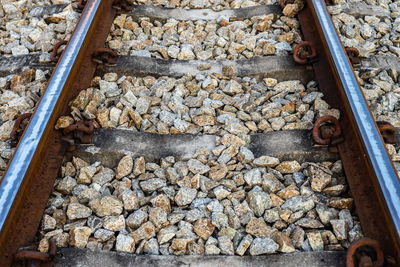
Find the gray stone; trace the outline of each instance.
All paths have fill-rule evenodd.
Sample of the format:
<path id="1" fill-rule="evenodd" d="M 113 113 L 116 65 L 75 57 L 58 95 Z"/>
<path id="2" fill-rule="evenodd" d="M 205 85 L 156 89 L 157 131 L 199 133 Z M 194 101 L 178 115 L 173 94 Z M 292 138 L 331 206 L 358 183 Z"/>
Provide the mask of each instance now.
<path id="1" fill-rule="evenodd" d="M 197 194 L 197 190 L 192 188 L 191 188 L 184 187 L 180 188 L 174 199 L 175 199 L 176 204 L 179 206 L 184 206 L 189 204 L 195 199 Z"/>
<path id="2" fill-rule="evenodd" d="M 133 253 L 135 249 L 135 240 L 131 237 L 129 235 L 125 235 L 121 233 L 117 236 L 116 241 L 115 249 L 118 251 L 121 252 Z"/>
<path id="3" fill-rule="evenodd" d="M 153 178 L 148 180 L 140 182 L 140 186 L 144 192 L 151 193 L 157 190 L 166 186 L 167 185 L 165 180 L 158 178 Z"/>
<path id="4" fill-rule="evenodd" d="M 141 209 L 137 210 L 134 213 L 130 214 L 126 220 L 126 222 L 127 226 L 133 229 L 136 229 L 146 221 L 148 217 L 148 214 L 144 211 Z"/>
<path id="5" fill-rule="evenodd" d="M 224 92 L 230 95 L 233 95 L 238 94 L 243 92 L 242 87 L 238 82 L 234 80 L 230 80 L 223 89 Z"/>
<path id="6" fill-rule="evenodd" d="M 157 239 L 153 238 L 151 238 L 146 242 L 144 246 L 143 251 L 146 254 L 155 255 L 159 255 L 159 246 L 157 242 Z"/>
<path id="7" fill-rule="evenodd" d="M 103 168 L 101 171 L 92 177 L 92 182 L 96 183 L 100 185 L 104 185 L 104 184 L 109 182 L 113 179 L 115 174 L 114 173 L 111 169 L 107 168 Z"/>
<path id="8" fill-rule="evenodd" d="M 247 196 L 247 203 L 248 201 L 250 207 L 253 211 L 256 216 L 261 216 L 263 215 L 265 210 L 271 208 L 272 206 L 272 202 L 270 198 L 268 193 L 262 192 L 249 192 Z"/>
<path id="9" fill-rule="evenodd" d="M 279 245 L 269 238 L 260 238 L 258 237 L 254 239 L 250 247 L 249 251 L 250 255 L 255 256 L 265 254 L 270 254 L 274 253 L 278 250 L 279 246 Z"/>
<path id="10" fill-rule="evenodd" d="M 263 190 L 271 193 L 275 193 L 280 190 L 284 189 L 284 186 L 273 174 L 269 173 L 265 173 L 267 174 L 263 175 L 262 182 L 262 186 Z"/>
<path id="11" fill-rule="evenodd" d="M 123 215 L 119 215 L 121 216 L 106 216 L 103 225 L 103 227 L 108 230 L 115 231 L 120 231 L 124 229 L 125 229 L 125 220 Z"/>
<path id="12" fill-rule="evenodd" d="M 353 219 L 351 214 L 349 210 L 345 209 L 344 209 L 339 212 L 339 219 L 344 220 L 346 223 L 348 227 L 348 229 L 352 229 L 354 225 Z"/>
<path id="13" fill-rule="evenodd" d="M 211 168 L 207 166 L 202 164 L 201 162 L 195 159 L 190 159 L 188 162 L 188 167 L 191 172 L 195 174 L 203 174 L 207 173 L 210 169 Z"/>
<path id="14" fill-rule="evenodd" d="M 303 218 L 299 220 L 295 223 L 295 224 L 302 227 L 303 228 L 315 229 L 318 228 L 324 228 L 324 225 L 320 222 L 317 220 L 310 218 Z"/>
<path id="15" fill-rule="evenodd" d="M 163 209 L 159 207 L 154 207 L 156 208 L 150 208 L 149 215 L 149 220 L 154 224 L 157 229 L 159 229 L 169 224 L 167 216 L 168 215 L 166 211 Z"/>
<path id="16" fill-rule="evenodd" d="M 76 227 L 70 231 L 70 234 L 69 245 L 75 247 L 80 248 L 84 248 L 86 245 L 90 235 L 92 233 L 90 228 L 88 227 Z"/>
<path id="17" fill-rule="evenodd" d="M 114 197 L 110 196 L 103 196 L 105 197 L 98 198 L 91 201 L 89 203 L 90 208 L 92 209 L 97 216 L 102 217 L 109 215 L 118 215 L 122 213 L 123 209 L 123 203 Z"/>
<path id="18" fill-rule="evenodd" d="M 229 189 L 224 186 L 219 186 L 215 188 L 214 187 L 213 191 L 215 195 L 215 197 L 219 200 L 221 200 L 228 196 L 231 193 Z"/>
<path id="19" fill-rule="evenodd" d="M 241 161 L 246 163 L 250 162 L 254 160 L 254 155 L 252 151 L 247 148 L 243 146 L 243 147 L 240 148 L 240 151 L 238 157 Z"/>
<path id="20" fill-rule="evenodd" d="M 313 200 L 311 198 L 307 197 L 299 196 L 295 196 L 285 201 L 285 203 L 280 207 L 283 209 L 289 209 L 293 212 L 299 211 L 300 210 L 306 212 L 314 208 L 315 205 Z"/>
<path id="21" fill-rule="evenodd" d="M 94 237 L 101 240 L 103 242 L 107 241 L 108 240 L 112 237 L 114 236 L 114 232 L 109 230 L 103 229 L 99 229 L 94 233 Z"/>
<path id="22" fill-rule="evenodd" d="M 218 246 L 220 250 L 221 254 L 228 255 L 234 255 L 234 250 L 233 243 L 226 235 L 218 237 Z"/>
<path id="23" fill-rule="evenodd" d="M 89 208 L 81 204 L 77 203 L 72 203 L 68 205 L 68 208 L 66 213 L 68 217 L 69 220 L 71 220 L 87 218 L 92 214 L 92 210 Z"/>
<path id="24" fill-rule="evenodd" d="M 148 221 L 142 225 L 135 231 L 132 234 L 131 232 L 131 237 L 133 237 L 135 241 L 136 244 L 140 242 L 140 241 L 144 239 L 147 240 L 155 236 L 156 232 L 155 233 L 155 228 L 152 222 Z"/>
<path id="25" fill-rule="evenodd" d="M 261 171 L 257 168 L 249 171 L 244 174 L 244 178 L 247 184 L 251 186 L 260 185 L 261 185 L 262 181 L 261 176 Z"/>
<path id="26" fill-rule="evenodd" d="M 364 236 L 363 235 L 361 227 L 359 223 L 358 223 L 354 225 L 354 226 L 348 233 L 349 242 L 351 242 L 351 243 L 360 239 Z"/>
<path id="27" fill-rule="evenodd" d="M 65 177 L 60 181 L 56 187 L 56 190 L 64 194 L 71 194 L 71 193 L 73 189 L 77 184 L 77 181 L 73 178 L 68 176 L 66 177 Z"/>
<path id="28" fill-rule="evenodd" d="M 244 254 L 250 246 L 253 241 L 253 240 L 252 236 L 248 234 L 244 237 L 243 237 L 241 241 L 237 247 L 235 253 L 241 256 L 245 255 Z"/>
<path id="29" fill-rule="evenodd" d="M 322 204 L 317 204 L 316 209 L 316 210 L 321 221 L 324 225 L 328 225 L 331 219 L 333 219 L 337 218 L 338 214 L 338 212 L 337 210 L 333 208 L 329 208 L 326 206 Z"/>
<path id="30" fill-rule="evenodd" d="M 258 158 L 256 158 L 253 162 L 253 163 L 255 166 L 264 167 L 273 167 L 277 166 L 280 162 L 278 158 L 267 156 L 262 156 Z"/>
<path id="31" fill-rule="evenodd" d="M 124 208 L 126 211 L 130 211 L 137 210 L 139 207 L 139 200 L 137 196 L 133 191 L 129 190 L 124 190 L 119 196 L 120 199 L 122 200 Z"/>
<path id="32" fill-rule="evenodd" d="M 333 231 L 335 235 L 338 240 L 346 240 L 347 238 L 347 231 L 348 227 L 345 221 L 343 220 L 331 220 L 330 222 L 332 226 Z"/>
<path id="33" fill-rule="evenodd" d="M 164 244 L 171 240 L 173 238 L 174 238 L 178 229 L 176 226 L 172 225 L 170 225 L 160 230 L 157 235 L 157 240 L 160 245 Z"/>
<path id="34" fill-rule="evenodd" d="M 132 157 L 128 155 L 129 156 L 124 156 L 120 161 L 117 168 L 116 178 L 119 179 L 126 176 L 132 172 L 133 166 L 133 161 Z"/>
<path id="35" fill-rule="evenodd" d="M 57 221 L 52 217 L 46 214 L 43 216 L 42 223 L 42 230 L 45 231 L 54 230 L 56 226 Z"/>
<path id="36" fill-rule="evenodd" d="M 323 241 L 321 235 L 322 234 L 318 231 L 315 231 L 311 232 L 307 232 L 307 234 L 306 234 L 310 245 L 313 251 L 322 251 L 324 247 Z"/>

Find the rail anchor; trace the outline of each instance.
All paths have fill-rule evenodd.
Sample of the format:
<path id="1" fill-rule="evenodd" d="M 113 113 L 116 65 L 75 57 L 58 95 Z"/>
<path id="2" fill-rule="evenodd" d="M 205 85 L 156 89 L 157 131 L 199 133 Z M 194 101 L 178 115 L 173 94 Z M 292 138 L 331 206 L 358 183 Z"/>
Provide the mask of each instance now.
<path id="1" fill-rule="evenodd" d="M 118 54 L 114 51 L 108 48 L 99 48 L 93 52 L 92 57 L 92 61 L 100 64 L 104 64 L 106 66 L 115 66 L 117 61 Z"/>
<path id="2" fill-rule="evenodd" d="M 58 53 L 58 49 L 63 45 L 67 44 L 67 41 L 64 40 L 60 41 L 53 47 L 52 52 L 50 58 L 51 61 L 55 63 L 57 63 L 60 57 L 64 50 L 63 50 L 59 52 Z"/>
<path id="3" fill-rule="evenodd" d="M 25 261 L 26 266 L 41 266 L 43 267 L 48 266 L 52 266 L 52 262 L 53 262 L 56 256 L 56 245 L 54 241 L 53 240 L 49 240 L 49 251 L 46 253 L 35 250 L 32 246 L 22 248 L 15 254 L 14 259 L 14 260 L 19 261 Z"/>
<path id="4" fill-rule="evenodd" d="M 131 11 L 133 8 L 133 6 L 130 1 L 126 0 L 114 0 L 113 5 L 112 7 L 117 10 L 120 11 L 124 12 Z"/>
<path id="5" fill-rule="evenodd" d="M 383 266 L 384 262 L 384 256 L 379 244 L 377 241 L 369 238 L 363 238 L 359 240 L 351 244 L 351 245 L 348 249 L 346 259 L 346 267 L 379 267 Z"/>
<path id="6" fill-rule="evenodd" d="M 78 12 L 82 12 L 87 2 L 86 0 L 79 0 L 78 4 L 77 5 L 77 10 Z"/>
<path id="7" fill-rule="evenodd" d="M 75 149 L 75 145 L 78 144 L 91 144 L 94 131 L 94 126 L 92 122 L 90 121 L 77 121 L 76 123 L 69 126 L 63 129 L 63 135 L 62 139 L 71 145 L 69 151 L 73 151 Z"/>
<path id="8" fill-rule="evenodd" d="M 20 124 L 26 119 L 30 119 L 32 115 L 32 113 L 25 113 L 18 117 L 10 134 L 10 137 L 12 141 L 15 145 L 19 142 L 19 140 L 23 133 L 25 129 L 25 125 Z"/>
<path id="9" fill-rule="evenodd" d="M 351 47 L 350 47 L 345 48 L 345 49 L 350 61 L 353 66 L 357 66 L 361 65 L 361 62 L 359 58 L 359 52 L 357 48 Z"/>
<path id="10" fill-rule="evenodd" d="M 302 65 L 310 64 L 311 63 L 316 59 L 317 55 L 315 47 L 310 43 L 312 42 L 305 41 L 295 47 L 293 55 L 293 58 L 296 63 Z"/>
<path id="11" fill-rule="evenodd" d="M 313 138 L 315 143 L 321 145 L 336 145 L 344 141 L 344 140 L 341 136 L 341 128 L 339 122 L 335 117 L 331 116 L 323 116 L 318 119 L 315 123 L 312 133 Z"/>
<path id="12" fill-rule="evenodd" d="M 380 132 L 385 143 L 389 144 L 393 144 L 396 145 L 395 135 L 396 131 L 395 127 L 393 125 L 386 121 L 376 121 L 378 128 Z"/>

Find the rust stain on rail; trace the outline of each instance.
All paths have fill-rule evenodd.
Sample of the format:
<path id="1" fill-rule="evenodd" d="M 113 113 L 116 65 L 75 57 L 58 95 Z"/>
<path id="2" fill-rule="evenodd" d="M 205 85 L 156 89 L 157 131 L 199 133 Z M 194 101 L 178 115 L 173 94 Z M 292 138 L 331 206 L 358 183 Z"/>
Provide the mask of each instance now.
<path id="1" fill-rule="evenodd" d="M 357 209 L 364 235 L 378 241 L 385 255 L 394 258 L 400 263 L 400 250 L 397 245 L 395 236 L 391 229 L 389 221 L 383 205 L 380 200 L 378 191 L 374 183 L 373 174 L 362 145 L 356 129 L 355 122 L 349 118 L 352 118 L 350 108 L 346 105 L 344 91 L 334 71 L 333 63 L 328 55 L 329 51 L 321 32 L 316 26 L 317 24 L 315 15 L 311 10 L 309 0 L 307 5 L 299 14 L 299 19 L 304 38 L 315 46 L 318 54 L 318 61 L 313 63 L 313 69 L 321 91 L 324 93 L 324 98 L 331 106 L 340 110 L 341 114 L 341 118 L 340 123 L 342 127 L 342 133 L 345 141 L 337 145 L 346 175 Z"/>
<path id="2" fill-rule="evenodd" d="M 89 86 L 95 71 L 96 65 L 91 59 L 91 54 L 98 48 L 103 47 L 112 23 L 116 13 L 112 6 L 112 1 L 101 1 L 98 12 L 91 25 L 86 38 L 77 57 L 77 61 L 72 68 L 62 92 L 56 108 L 52 112 L 50 120 L 46 127 L 43 137 L 26 174 L 17 196 L 9 213 L 2 232 L 0 236 L 0 266 L 10 266 L 17 249 L 33 242 L 37 230 L 40 224 L 41 218 L 59 170 L 66 149 L 65 144 L 61 142 L 61 132 L 54 129 L 57 118 L 61 115 L 67 113 L 68 109 L 67 103 L 77 96 L 79 91 Z"/>

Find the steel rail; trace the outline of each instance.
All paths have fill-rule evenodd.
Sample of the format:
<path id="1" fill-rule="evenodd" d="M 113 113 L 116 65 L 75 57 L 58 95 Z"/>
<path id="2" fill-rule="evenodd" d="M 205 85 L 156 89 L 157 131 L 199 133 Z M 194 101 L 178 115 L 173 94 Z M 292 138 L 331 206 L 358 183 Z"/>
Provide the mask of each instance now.
<path id="1" fill-rule="evenodd" d="M 347 96 L 347 100 L 352 110 L 361 136 L 367 152 L 367 156 L 372 164 L 381 189 L 386 202 L 387 207 L 397 231 L 398 239 L 400 236 L 400 186 L 399 179 L 386 150 L 376 126 L 375 122 L 371 114 L 362 92 L 344 51 L 329 14 L 322 0 L 312 0 L 320 20 L 325 37 L 331 51 L 330 55 L 335 63 L 335 66 Z"/>
<path id="2" fill-rule="evenodd" d="M 367 161 L 370 169 L 367 171 L 361 169 L 358 173 L 369 173 L 372 178 L 372 189 L 369 193 L 372 199 L 374 189 L 381 206 L 387 211 L 384 214 L 386 218 L 369 218 L 372 220 L 387 220 L 386 224 L 390 229 L 380 230 L 391 233 L 393 238 L 390 242 L 388 237 L 380 237 L 382 242 L 384 238 L 392 244 L 383 244 L 387 247 L 392 246 L 391 251 L 399 251 L 400 245 L 400 187 L 399 178 L 386 150 L 383 140 L 378 130 L 374 119 L 372 115 L 344 49 L 325 4 L 323 0 L 307 0 L 307 2 L 319 34 L 323 42 L 323 50 L 325 50 L 331 68 L 335 75 L 335 80 L 338 86 L 338 91 L 344 105 L 341 109 L 346 111 L 345 114 L 352 125 L 347 125 L 348 129 L 354 128 L 356 133 L 352 136 L 358 138 L 358 140 L 348 140 L 348 142 L 358 142 L 362 147 L 359 157 Z M 367 229 L 369 233 L 374 232 L 374 236 L 379 234 L 379 229 Z M 369 183 L 368 177 L 364 177 L 364 183 Z M 353 178 L 347 174 L 348 179 L 350 184 Z M 399 259 L 398 253 L 393 253 L 395 258 Z M 342 147 L 338 146 L 339 150 L 347 151 Z M 351 165 L 344 161 L 344 165 Z M 365 195 L 367 190 L 361 191 Z M 360 185 L 360 180 L 356 184 Z M 372 203 L 376 206 L 380 204 Z M 369 223 L 369 227 L 374 224 Z M 330 92 L 331 96 L 332 101 L 332 92 Z M 380 238 L 376 236 L 372 238 Z"/>
<path id="3" fill-rule="evenodd" d="M 10 265 L 17 248 L 33 240 L 37 228 L 40 222 L 41 213 L 44 209 L 53 184 L 62 160 L 65 150 L 65 145 L 61 143 L 59 132 L 54 129 L 55 122 L 59 116 L 67 112 L 67 103 L 76 96 L 78 92 L 88 86 L 97 66 L 91 60 L 91 55 L 95 49 L 103 46 L 116 13 L 112 8 L 112 1 L 88 0 L 85 8 L 62 56 L 53 72 L 52 76 L 44 93 L 11 160 L 5 173 L 0 182 L 0 266 L 6 266 Z"/>
<path id="4" fill-rule="evenodd" d="M 55 108 L 60 97 L 63 88 L 70 73 L 79 51 L 82 46 L 84 39 L 80 36 L 86 36 L 97 9 L 100 1 L 92 1 L 88 5 L 86 14 L 89 16 L 82 16 L 74 34 L 72 36 L 59 64 L 55 70 L 44 94 L 22 138 L 11 162 L 0 184 L 0 228 L 2 230 L 12 205 L 17 195 L 17 193 L 30 166 L 28 163 L 32 162 L 33 157 L 50 119 L 51 113 Z"/>

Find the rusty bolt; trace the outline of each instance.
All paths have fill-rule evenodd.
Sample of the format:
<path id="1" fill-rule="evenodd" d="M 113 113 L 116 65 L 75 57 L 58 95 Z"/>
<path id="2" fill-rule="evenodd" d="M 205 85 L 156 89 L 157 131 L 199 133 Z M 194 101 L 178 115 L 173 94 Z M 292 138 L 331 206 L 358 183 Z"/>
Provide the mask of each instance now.
<path id="1" fill-rule="evenodd" d="M 295 47 L 293 55 L 294 61 L 299 64 L 304 65 L 308 63 L 313 59 L 316 58 L 317 54 L 315 48 L 310 42 L 306 41 L 305 41 Z"/>
<path id="2" fill-rule="evenodd" d="M 63 40 L 61 41 L 60 41 L 54 46 L 51 54 L 50 59 L 52 62 L 57 63 L 63 51 L 63 50 L 60 52 L 58 52 L 59 47 L 63 45 L 67 44 L 67 41 Z"/>
<path id="3" fill-rule="evenodd" d="M 339 138 L 341 134 L 341 128 L 339 122 L 335 117 L 331 116 L 323 116 L 318 119 L 315 123 L 312 133 L 313 138 L 315 143 L 322 145 L 328 145 L 334 143 L 336 144 L 338 142 L 333 142 L 334 140 Z M 329 123 L 334 126 L 322 125 L 324 123 Z"/>
<path id="4" fill-rule="evenodd" d="M 358 66 L 362 63 L 361 62 L 359 58 L 359 52 L 357 48 L 351 47 L 350 47 L 345 48 L 345 49 L 350 61 L 353 66 Z"/>
<path id="5" fill-rule="evenodd" d="M 32 115 L 32 113 L 26 113 L 24 114 L 23 114 L 17 118 L 14 124 L 14 126 L 10 134 L 10 138 L 13 142 L 18 143 L 20 138 L 22 135 L 25 129 L 25 127 L 21 127 L 21 123 L 26 119 L 30 119 Z"/>
<path id="6" fill-rule="evenodd" d="M 390 144 L 396 144 L 395 137 L 396 130 L 394 126 L 388 122 L 386 121 L 376 121 L 378 128 L 380 132 L 385 143 Z"/>
<path id="7" fill-rule="evenodd" d="M 384 262 L 384 256 L 379 244 L 377 241 L 369 238 L 363 238 L 351 244 L 347 251 L 346 262 L 346 267 L 370 266 L 377 267 L 382 267 Z M 375 252 L 371 253 L 371 248 Z"/>

